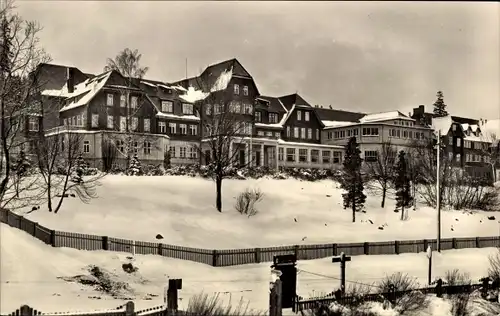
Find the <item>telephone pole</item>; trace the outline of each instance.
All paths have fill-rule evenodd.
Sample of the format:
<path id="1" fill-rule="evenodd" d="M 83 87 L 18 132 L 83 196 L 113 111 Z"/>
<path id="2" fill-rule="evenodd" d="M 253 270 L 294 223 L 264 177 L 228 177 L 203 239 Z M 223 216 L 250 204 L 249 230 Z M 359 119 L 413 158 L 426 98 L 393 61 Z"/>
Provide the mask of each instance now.
<path id="1" fill-rule="evenodd" d="M 441 248 L 441 209 L 440 201 L 441 197 L 440 190 L 440 160 L 441 138 L 441 131 L 438 131 L 437 146 L 437 160 L 436 183 L 436 197 L 437 219 L 437 251 L 440 252 Z"/>

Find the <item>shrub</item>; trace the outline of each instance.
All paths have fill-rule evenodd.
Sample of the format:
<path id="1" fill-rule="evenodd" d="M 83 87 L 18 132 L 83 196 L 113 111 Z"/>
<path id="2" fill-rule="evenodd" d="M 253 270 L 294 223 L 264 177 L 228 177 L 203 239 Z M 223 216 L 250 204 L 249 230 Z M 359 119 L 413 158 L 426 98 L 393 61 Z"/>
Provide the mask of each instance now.
<path id="1" fill-rule="evenodd" d="M 126 263 L 122 264 L 122 269 L 127 273 L 133 273 L 138 271 L 138 267 L 135 267 L 131 264 L 133 263 Z"/>
<path id="2" fill-rule="evenodd" d="M 244 307 L 242 298 L 239 303 L 235 308 L 232 305 L 230 300 L 227 305 L 223 306 L 218 294 L 214 296 L 210 297 L 206 294 L 201 293 L 193 296 L 189 299 L 188 306 L 184 315 L 195 316 L 235 316 L 254 315 L 258 316 L 261 315 L 265 315 L 265 313 L 260 312 L 248 309 L 248 303 Z"/>
<path id="3" fill-rule="evenodd" d="M 379 292 L 395 306 L 395 308 L 401 315 L 407 312 L 411 312 L 425 308 L 428 304 L 428 298 L 420 292 L 415 290 L 418 288 L 418 284 L 415 279 L 413 279 L 406 274 L 402 274 L 400 271 L 391 275 L 387 276 L 379 282 L 378 286 L 379 288 Z M 394 290 L 397 294 L 392 297 L 389 293 Z M 404 292 L 398 295 L 397 292 Z"/>
<path id="4" fill-rule="evenodd" d="M 498 283 L 500 280 L 500 248 L 497 248 L 497 250 L 495 254 L 489 256 L 489 262 L 488 275 L 490 278 L 494 283 Z"/>
<path id="5" fill-rule="evenodd" d="M 255 205 L 263 199 L 263 194 L 259 189 L 255 189 L 251 190 L 247 189 L 238 195 L 236 200 L 235 209 L 241 214 L 247 215 L 249 217 L 256 215 L 258 212 Z"/>

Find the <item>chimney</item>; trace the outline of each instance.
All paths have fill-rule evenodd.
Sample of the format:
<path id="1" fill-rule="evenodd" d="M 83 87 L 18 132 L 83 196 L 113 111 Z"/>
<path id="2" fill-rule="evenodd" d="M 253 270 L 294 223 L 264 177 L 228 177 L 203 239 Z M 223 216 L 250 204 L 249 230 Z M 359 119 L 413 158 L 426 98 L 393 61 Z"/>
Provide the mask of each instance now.
<path id="1" fill-rule="evenodd" d="M 74 91 L 74 68 L 72 68 L 68 67 L 67 70 L 67 82 L 66 80 L 67 89 L 69 93 L 73 93 Z"/>

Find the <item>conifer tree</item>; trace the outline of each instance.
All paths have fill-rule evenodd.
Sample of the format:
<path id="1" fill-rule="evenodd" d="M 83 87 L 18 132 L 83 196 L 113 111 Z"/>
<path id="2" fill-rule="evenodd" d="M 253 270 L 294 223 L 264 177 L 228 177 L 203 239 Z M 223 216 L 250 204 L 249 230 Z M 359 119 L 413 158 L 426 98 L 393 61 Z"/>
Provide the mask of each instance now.
<path id="1" fill-rule="evenodd" d="M 128 170 L 128 174 L 131 175 L 139 175 L 141 171 L 141 165 L 137 155 L 134 155 L 131 160 L 130 162 L 130 166 Z"/>
<path id="2" fill-rule="evenodd" d="M 82 184 L 84 181 L 83 177 L 85 173 L 86 165 L 84 160 L 82 156 L 79 156 L 77 159 L 75 167 L 72 174 L 71 181 L 77 184 Z"/>
<path id="3" fill-rule="evenodd" d="M 396 210 L 401 210 L 401 220 L 404 220 L 404 215 L 405 209 L 411 205 L 412 199 L 410 180 L 405 151 L 400 151 L 398 156 L 398 160 L 396 168 L 396 173 L 394 181 L 394 185 L 396 190 Z"/>
<path id="4" fill-rule="evenodd" d="M 346 150 L 341 179 L 341 188 L 346 192 L 342 194 L 344 209 L 350 207 L 352 210 L 352 222 L 356 222 L 356 212 L 362 210 L 367 197 L 364 193 L 364 182 L 361 173 L 362 160 L 360 156 L 360 151 L 358 147 L 359 146 L 356 140 L 356 137 L 352 137 L 346 146 Z"/>
<path id="5" fill-rule="evenodd" d="M 31 165 L 25 154 L 24 150 L 20 150 L 19 155 L 12 168 L 15 173 L 15 183 L 16 197 L 19 197 L 20 185 L 22 178 L 26 176 L 31 166 Z"/>
<path id="6" fill-rule="evenodd" d="M 442 91 L 438 91 L 437 94 L 437 99 L 434 103 L 433 105 L 434 107 L 433 111 L 434 115 L 434 117 L 444 117 L 448 115 L 448 113 L 446 110 L 446 106 L 447 106 L 444 102 L 443 92 Z"/>

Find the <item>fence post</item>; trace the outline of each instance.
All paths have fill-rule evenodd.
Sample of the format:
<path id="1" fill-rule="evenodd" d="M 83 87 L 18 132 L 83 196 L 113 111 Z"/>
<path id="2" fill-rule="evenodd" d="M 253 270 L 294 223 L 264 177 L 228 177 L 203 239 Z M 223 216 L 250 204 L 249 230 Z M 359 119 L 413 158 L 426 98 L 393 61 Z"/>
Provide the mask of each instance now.
<path id="1" fill-rule="evenodd" d="M 333 256 L 337 256 L 338 255 L 337 253 L 337 249 L 338 247 L 336 243 L 334 243 L 333 245 L 332 243 L 333 252 Z"/>
<path id="2" fill-rule="evenodd" d="M 217 266 L 218 256 L 217 250 L 213 250 L 212 259 L 212 266 L 216 267 Z"/>
<path id="3" fill-rule="evenodd" d="M 476 237 L 476 248 L 480 248 L 480 237 Z"/>
<path id="4" fill-rule="evenodd" d="M 282 284 L 281 280 L 277 279 L 274 283 L 272 283 L 270 294 L 270 300 L 269 315 L 272 316 L 281 316 L 282 314 Z"/>
<path id="5" fill-rule="evenodd" d="M 261 259 L 261 252 L 260 248 L 255 248 L 254 253 L 254 259 L 255 263 L 260 263 Z"/>
<path id="6" fill-rule="evenodd" d="M 364 242 L 364 253 L 365 255 L 369 255 L 370 253 L 369 249 L 370 247 L 369 242 Z"/>
<path id="7" fill-rule="evenodd" d="M 456 242 L 456 238 L 452 238 L 452 249 L 457 249 Z"/>
<path id="8" fill-rule="evenodd" d="M 442 297 L 443 291 L 442 284 L 442 280 L 441 278 L 437 280 L 436 285 L 436 295 L 438 298 Z"/>
<path id="9" fill-rule="evenodd" d="M 56 245 L 56 237 L 55 230 L 50 230 L 50 243 L 52 247 L 55 247 Z"/>
<path id="10" fill-rule="evenodd" d="M 399 255 L 400 253 L 400 244 L 398 240 L 395 240 L 394 243 L 395 249 L 394 247 L 395 253 L 395 254 Z"/>
<path id="11" fill-rule="evenodd" d="M 164 244 L 160 243 L 158 245 L 158 255 L 162 256 L 163 254 L 162 255 L 163 251 L 163 245 Z"/>
<path id="12" fill-rule="evenodd" d="M 32 236 L 35 237 L 36 237 L 36 233 L 38 228 L 38 224 L 39 226 L 38 222 L 33 222 L 33 231 Z"/>
<path id="13" fill-rule="evenodd" d="M 102 249 L 105 250 L 109 250 L 109 243 L 108 236 L 102 236 Z"/>
<path id="14" fill-rule="evenodd" d="M 299 245 L 295 245 L 294 248 L 294 252 L 295 256 L 297 259 L 298 261 L 299 257 L 299 247 L 300 247 Z"/>
<path id="15" fill-rule="evenodd" d="M 135 314 L 134 309 L 135 311 L 135 306 L 133 301 L 128 301 L 125 306 L 125 316 L 133 316 Z"/>
<path id="16" fill-rule="evenodd" d="M 423 240 L 424 244 L 424 253 L 426 251 L 429 245 L 429 241 L 426 239 Z"/>

